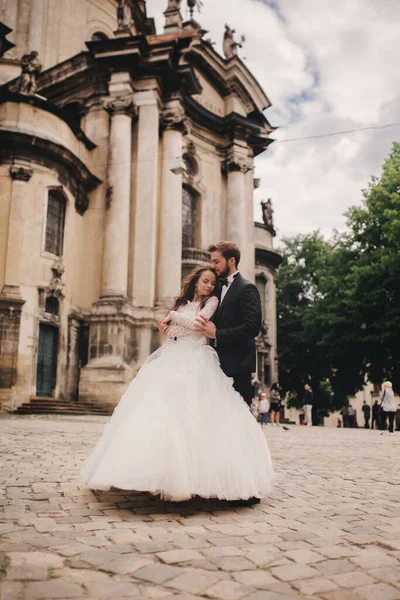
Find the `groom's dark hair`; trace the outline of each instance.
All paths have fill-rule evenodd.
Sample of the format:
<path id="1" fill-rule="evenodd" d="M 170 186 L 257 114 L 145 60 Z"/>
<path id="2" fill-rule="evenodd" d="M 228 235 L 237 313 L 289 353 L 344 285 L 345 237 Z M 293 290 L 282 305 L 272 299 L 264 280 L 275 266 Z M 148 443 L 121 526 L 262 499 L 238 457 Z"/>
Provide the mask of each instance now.
<path id="1" fill-rule="evenodd" d="M 235 265 L 237 269 L 240 261 L 241 255 L 240 249 L 234 242 L 228 241 L 222 241 L 217 244 L 213 244 L 208 247 L 207 250 L 210 253 L 214 252 L 219 251 L 223 257 L 227 260 L 231 258 L 235 258 Z"/>

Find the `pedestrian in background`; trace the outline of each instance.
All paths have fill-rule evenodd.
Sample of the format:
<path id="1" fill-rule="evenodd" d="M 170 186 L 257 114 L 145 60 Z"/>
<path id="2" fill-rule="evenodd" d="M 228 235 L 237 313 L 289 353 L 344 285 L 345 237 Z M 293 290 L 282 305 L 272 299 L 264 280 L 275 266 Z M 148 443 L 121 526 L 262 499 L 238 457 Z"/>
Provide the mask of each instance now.
<path id="1" fill-rule="evenodd" d="M 350 404 L 348 408 L 348 425 L 350 428 L 354 428 L 356 424 L 356 418 L 355 420 L 356 412 L 356 411 L 352 405 Z"/>
<path id="2" fill-rule="evenodd" d="M 365 399 L 363 403 L 362 410 L 364 415 L 364 419 L 365 423 L 364 424 L 364 428 L 369 428 L 369 421 L 371 412 L 371 408 L 370 407 L 366 402 Z"/>
<path id="3" fill-rule="evenodd" d="M 280 391 L 279 384 L 276 382 L 272 384 L 270 391 L 271 415 L 271 424 L 275 424 L 279 426 L 280 417 L 281 401 Z"/>
<path id="4" fill-rule="evenodd" d="M 375 401 L 372 408 L 372 414 L 371 429 L 378 429 L 379 427 L 379 421 L 380 407 L 378 403 L 378 400 L 375 400 Z"/>
<path id="5" fill-rule="evenodd" d="M 341 416 L 342 414 L 343 424 L 343 428 L 347 428 L 349 426 L 348 423 L 348 407 L 344 406 L 340 412 Z"/>
<path id="6" fill-rule="evenodd" d="M 267 394 L 264 392 L 260 393 L 259 410 L 260 420 L 261 426 L 266 426 L 268 421 L 269 402 L 268 402 L 267 398 Z"/>
<path id="7" fill-rule="evenodd" d="M 305 421 L 307 426 L 312 426 L 312 418 L 313 396 L 313 392 L 309 384 L 304 384 L 303 406 L 305 417 Z"/>
<path id="8" fill-rule="evenodd" d="M 397 403 L 395 399 L 392 387 L 392 383 L 390 381 L 386 381 L 383 385 L 383 390 L 381 396 L 381 436 L 386 429 L 387 425 L 387 417 L 389 420 L 389 434 L 393 435 L 393 428 L 394 420 L 397 409 Z"/>

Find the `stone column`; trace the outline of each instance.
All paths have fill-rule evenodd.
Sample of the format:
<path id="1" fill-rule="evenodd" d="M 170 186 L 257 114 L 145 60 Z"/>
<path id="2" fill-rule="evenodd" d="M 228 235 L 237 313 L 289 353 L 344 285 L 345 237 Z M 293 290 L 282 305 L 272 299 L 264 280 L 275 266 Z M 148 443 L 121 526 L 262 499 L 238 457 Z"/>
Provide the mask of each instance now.
<path id="1" fill-rule="evenodd" d="M 106 99 L 105 107 L 111 115 L 110 138 L 110 152 L 108 172 L 107 203 L 107 208 L 104 251 L 103 258 L 103 276 L 102 297 L 127 297 L 129 239 L 130 191 L 131 169 L 131 146 L 132 118 L 134 109 L 132 94 Z"/>
<path id="2" fill-rule="evenodd" d="M 43 0 L 31 0 L 30 19 L 28 38 L 27 50 L 32 51 L 37 51 L 41 56 L 42 45 L 44 12 L 43 7 Z"/>
<path id="3" fill-rule="evenodd" d="M 24 225 L 25 223 L 24 212 L 24 206 L 27 196 L 27 183 L 32 175 L 32 170 L 28 165 L 17 164 L 10 166 L 10 175 L 13 180 L 8 233 L 8 247 L 6 260 L 5 277 L 5 284 L 1 295 L 10 298 L 21 298 L 20 287 L 22 276 Z"/>
<path id="4" fill-rule="evenodd" d="M 248 253 L 247 216 L 246 200 L 247 200 L 245 175 L 249 168 L 248 163 L 247 148 L 234 143 L 229 149 L 225 162 L 225 170 L 227 174 L 227 202 L 226 239 L 235 242 L 241 250 L 242 256 L 240 268 L 244 275 L 247 276 Z"/>
<path id="5" fill-rule="evenodd" d="M 181 284 L 182 236 L 182 156 L 183 134 L 186 130 L 185 113 L 179 101 L 172 101 L 164 109 L 162 115 L 163 132 L 162 149 L 161 200 L 160 211 L 157 286 L 157 300 L 160 307 L 170 308 L 174 298 L 179 292 Z"/>
<path id="6" fill-rule="evenodd" d="M 134 190 L 135 199 L 134 204 L 134 222 L 133 263 L 132 289 L 130 291 L 134 307 L 148 310 L 154 308 L 155 294 L 155 282 L 157 249 L 156 245 L 157 235 L 157 217 L 159 166 L 159 102 L 158 83 L 154 81 L 137 82 L 137 88 L 142 83 L 144 87 L 135 94 L 135 103 L 138 108 L 137 141 L 137 159 L 136 182 Z"/>

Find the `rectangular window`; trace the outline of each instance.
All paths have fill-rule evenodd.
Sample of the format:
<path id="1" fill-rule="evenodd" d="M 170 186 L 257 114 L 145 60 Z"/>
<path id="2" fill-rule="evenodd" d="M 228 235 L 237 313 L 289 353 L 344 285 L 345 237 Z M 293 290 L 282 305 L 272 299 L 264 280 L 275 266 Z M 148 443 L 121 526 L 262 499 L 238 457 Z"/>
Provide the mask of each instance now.
<path id="1" fill-rule="evenodd" d="M 66 206 L 65 197 L 60 192 L 53 190 L 49 190 L 47 210 L 46 227 L 45 250 L 57 256 L 61 256 L 63 251 L 64 226 L 65 220 L 65 210 Z"/>

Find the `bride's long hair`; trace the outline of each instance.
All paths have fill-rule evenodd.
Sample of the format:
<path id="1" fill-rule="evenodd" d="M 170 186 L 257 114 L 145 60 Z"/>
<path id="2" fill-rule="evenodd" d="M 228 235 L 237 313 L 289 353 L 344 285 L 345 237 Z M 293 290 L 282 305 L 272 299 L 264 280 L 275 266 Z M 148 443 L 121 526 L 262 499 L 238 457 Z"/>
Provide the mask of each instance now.
<path id="1" fill-rule="evenodd" d="M 205 265 L 200 265 L 193 270 L 184 280 L 181 292 L 179 296 L 175 297 L 175 301 L 171 310 L 177 310 L 181 306 L 185 305 L 189 301 L 193 301 L 195 296 L 196 286 L 200 277 L 205 271 L 209 271 L 214 274 L 217 280 L 217 273 L 211 266 Z M 216 286 L 213 292 L 207 296 L 202 297 L 200 301 L 200 310 L 204 307 L 208 299 L 216 294 Z"/>

